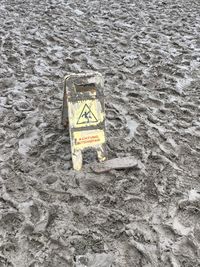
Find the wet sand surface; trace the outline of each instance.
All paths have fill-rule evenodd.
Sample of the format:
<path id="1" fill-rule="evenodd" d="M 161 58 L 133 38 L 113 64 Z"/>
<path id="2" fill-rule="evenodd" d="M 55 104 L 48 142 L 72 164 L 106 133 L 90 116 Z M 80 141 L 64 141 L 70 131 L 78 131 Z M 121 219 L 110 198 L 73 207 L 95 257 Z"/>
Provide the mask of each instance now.
<path id="1" fill-rule="evenodd" d="M 1 0 L 0 11 L 0 183 L 0 266 L 31 267 L 50 267 L 73 266 L 108 267 L 161 266 L 165 267 L 200 266 L 200 37 L 200 2 L 196 0 L 158 0 L 90 1 L 86 0 L 28 1 Z M 78 173 L 72 169 L 68 131 L 61 126 L 62 88 L 62 79 L 66 73 L 83 71 L 98 70 L 105 77 L 107 148 L 109 158 L 131 156 L 140 162 L 139 167 L 125 170 L 113 170 L 107 173 L 95 174 L 87 164 L 91 161 L 86 156 L 84 170 Z"/>

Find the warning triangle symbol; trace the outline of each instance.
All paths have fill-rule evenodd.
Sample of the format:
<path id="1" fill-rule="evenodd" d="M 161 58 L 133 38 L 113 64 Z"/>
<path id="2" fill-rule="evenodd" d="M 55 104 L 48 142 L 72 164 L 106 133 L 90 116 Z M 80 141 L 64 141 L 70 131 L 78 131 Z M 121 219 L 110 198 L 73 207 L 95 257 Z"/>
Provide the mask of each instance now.
<path id="1" fill-rule="evenodd" d="M 98 121 L 94 114 L 93 113 L 90 108 L 87 104 L 85 104 L 81 113 L 78 119 L 77 124 L 86 124 L 96 122 Z"/>

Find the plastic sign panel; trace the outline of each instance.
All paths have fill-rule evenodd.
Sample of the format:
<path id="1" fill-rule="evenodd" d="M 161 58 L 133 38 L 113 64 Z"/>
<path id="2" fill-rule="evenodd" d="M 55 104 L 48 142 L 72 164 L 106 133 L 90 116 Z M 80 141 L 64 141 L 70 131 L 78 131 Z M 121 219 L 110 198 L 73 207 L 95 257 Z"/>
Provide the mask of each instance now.
<path id="1" fill-rule="evenodd" d="M 94 72 L 90 73 L 73 74 L 69 75 L 64 78 L 64 92 L 63 101 L 62 122 L 64 126 L 69 126 L 73 167 L 76 170 L 81 170 L 83 158 L 82 153 L 89 148 L 92 148 L 96 150 L 98 158 L 100 162 L 106 160 L 105 151 L 105 115 L 104 102 L 103 83 L 103 79 L 101 73 Z"/>

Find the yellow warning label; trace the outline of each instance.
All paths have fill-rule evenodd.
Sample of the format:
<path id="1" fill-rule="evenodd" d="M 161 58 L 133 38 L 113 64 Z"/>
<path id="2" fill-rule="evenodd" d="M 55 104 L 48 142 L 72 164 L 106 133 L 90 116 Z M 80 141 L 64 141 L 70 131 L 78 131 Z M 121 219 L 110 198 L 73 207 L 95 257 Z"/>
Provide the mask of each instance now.
<path id="1" fill-rule="evenodd" d="M 101 103 L 96 99 L 94 100 L 86 100 L 75 102 L 69 102 L 68 106 L 69 116 L 71 124 L 71 128 L 78 128 L 83 127 L 94 126 L 98 124 L 104 120 L 105 115 L 102 109 Z"/>
<path id="2" fill-rule="evenodd" d="M 96 118 L 91 109 L 88 105 L 89 104 L 85 104 L 81 113 L 78 119 L 77 124 L 87 124 L 95 122 L 98 122 L 97 118 Z"/>
<path id="3" fill-rule="evenodd" d="M 77 148 L 82 149 L 86 147 L 90 147 L 90 145 L 92 146 L 99 145 L 105 143 L 105 134 L 103 130 L 89 130 L 91 131 L 75 132 L 73 133 L 74 147 Z"/>

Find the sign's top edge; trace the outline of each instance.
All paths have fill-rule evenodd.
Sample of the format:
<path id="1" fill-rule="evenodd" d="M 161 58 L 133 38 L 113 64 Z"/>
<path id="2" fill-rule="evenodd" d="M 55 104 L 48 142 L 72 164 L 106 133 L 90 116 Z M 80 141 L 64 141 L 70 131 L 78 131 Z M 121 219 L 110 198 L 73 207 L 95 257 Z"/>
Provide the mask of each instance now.
<path id="1" fill-rule="evenodd" d="M 78 78 L 87 77 L 85 78 L 93 76 L 98 76 L 103 77 L 101 73 L 92 71 L 88 72 L 90 71 L 87 72 L 75 73 L 68 74 L 64 76 L 64 80 L 67 80 L 71 78 L 76 78 L 76 77 Z"/>

